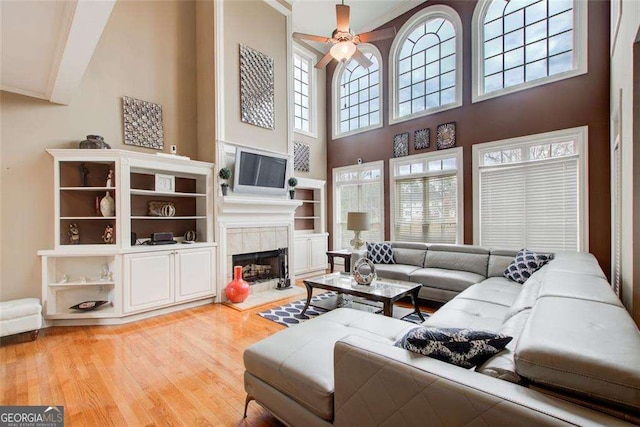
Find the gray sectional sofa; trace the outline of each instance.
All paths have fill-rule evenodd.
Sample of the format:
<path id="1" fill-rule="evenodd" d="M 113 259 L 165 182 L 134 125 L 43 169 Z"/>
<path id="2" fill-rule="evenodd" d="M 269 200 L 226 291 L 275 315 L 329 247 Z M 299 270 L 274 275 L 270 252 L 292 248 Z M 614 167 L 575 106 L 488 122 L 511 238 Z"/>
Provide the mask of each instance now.
<path id="1" fill-rule="evenodd" d="M 436 253 L 430 257 L 427 251 L 423 265 L 403 264 L 425 270 L 418 275 L 418 269 L 400 268 L 389 270 L 389 274 L 429 278 L 429 286 L 425 286 L 426 298 L 452 299 L 423 323 L 427 326 L 481 329 L 503 333 L 514 338 L 505 349 L 475 369 L 465 369 L 396 347 L 394 343 L 416 325 L 379 315 L 342 308 L 277 333 L 249 347 L 244 354 L 247 402 L 254 399 L 285 423 L 292 426 L 445 425 L 621 425 L 640 422 L 640 332 L 612 290 L 595 258 L 590 253 L 560 252 L 521 286 L 496 274 L 513 259 L 506 252 L 464 248 L 439 250 L 440 246 L 430 247 Z M 479 264 L 475 255 L 483 255 L 487 261 L 487 272 L 474 271 Z M 418 253 L 400 251 L 398 259 L 408 261 Z M 474 277 L 482 280 L 465 288 L 461 283 Z M 451 253 L 461 254 L 459 263 L 452 263 Z M 412 246 L 397 249 L 423 250 Z M 439 278 L 434 272 L 447 269 Z M 456 270 L 476 275 L 455 274 Z"/>
<path id="2" fill-rule="evenodd" d="M 499 278 L 496 283 L 504 281 L 503 273 L 507 267 L 513 260 L 517 252 L 512 250 L 490 249 L 468 245 L 453 245 L 400 242 L 388 242 L 392 245 L 395 264 L 376 264 L 376 270 L 379 277 L 421 283 L 423 287 L 420 292 L 420 298 L 434 301 L 447 302 L 472 285 L 488 279 Z M 367 250 L 353 251 L 351 265 L 355 265 L 357 260 L 367 255 Z"/>

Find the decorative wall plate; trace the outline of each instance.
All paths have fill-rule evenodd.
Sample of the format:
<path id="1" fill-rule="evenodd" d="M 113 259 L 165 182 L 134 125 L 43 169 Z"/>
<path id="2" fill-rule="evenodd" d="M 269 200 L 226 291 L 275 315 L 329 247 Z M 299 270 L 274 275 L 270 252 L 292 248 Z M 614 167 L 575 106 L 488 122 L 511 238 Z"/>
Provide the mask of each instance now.
<path id="1" fill-rule="evenodd" d="M 437 149 L 440 150 L 445 149 L 452 148 L 456 146 L 456 123 L 454 122 L 438 125 L 437 130 Z"/>
<path id="2" fill-rule="evenodd" d="M 294 142 L 294 170 L 304 172 L 310 172 L 310 146 L 301 142 Z"/>
<path id="3" fill-rule="evenodd" d="M 425 149 L 430 147 L 430 131 L 429 127 L 424 129 L 416 130 L 414 133 L 414 150 L 420 150 Z"/>
<path id="4" fill-rule="evenodd" d="M 162 105 L 125 96 L 122 98 L 124 129 L 124 143 L 128 145 L 133 145 L 161 150 L 164 146 L 163 126 Z"/>
<path id="5" fill-rule="evenodd" d="M 100 300 L 98 301 L 86 301 L 75 305 L 71 307 L 70 308 L 70 309 L 82 311 L 91 311 L 96 309 L 101 306 L 109 303 L 109 301 Z"/>
<path id="6" fill-rule="evenodd" d="M 409 133 L 408 132 L 400 134 L 394 136 L 393 145 L 393 156 L 394 158 L 406 156 L 410 153 L 408 152 L 409 148 Z"/>
<path id="7" fill-rule="evenodd" d="M 268 129 L 275 129 L 274 85 L 274 59 L 244 44 L 240 44 L 240 87 L 241 121 Z"/>

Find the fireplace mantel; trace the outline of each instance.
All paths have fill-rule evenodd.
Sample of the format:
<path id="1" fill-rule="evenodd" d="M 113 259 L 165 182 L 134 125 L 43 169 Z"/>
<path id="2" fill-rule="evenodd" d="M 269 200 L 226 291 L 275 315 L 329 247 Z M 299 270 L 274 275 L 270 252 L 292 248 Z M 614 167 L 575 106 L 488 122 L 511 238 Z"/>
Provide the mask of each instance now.
<path id="1" fill-rule="evenodd" d="M 285 198 L 263 197 L 235 196 L 224 196 L 219 199 L 218 208 L 220 214 L 276 214 L 293 215 L 297 207 L 301 206 L 302 202 L 298 200 L 284 199 Z"/>

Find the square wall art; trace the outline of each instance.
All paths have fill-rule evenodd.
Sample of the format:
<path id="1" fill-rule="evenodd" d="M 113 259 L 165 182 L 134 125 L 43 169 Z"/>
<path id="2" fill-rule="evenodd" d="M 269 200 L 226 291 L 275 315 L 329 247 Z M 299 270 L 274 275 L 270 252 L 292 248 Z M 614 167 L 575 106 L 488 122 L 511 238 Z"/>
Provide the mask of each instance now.
<path id="1" fill-rule="evenodd" d="M 393 156 L 394 158 L 406 156 L 408 155 L 409 139 L 409 133 L 408 132 L 400 134 L 394 136 L 393 145 Z"/>
<path id="2" fill-rule="evenodd" d="M 294 170 L 302 172 L 310 172 L 310 145 L 299 142 L 294 142 Z"/>
<path id="3" fill-rule="evenodd" d="M 124 128 L 124 143 L 128 145 L 132 145 L 160 150 L 164 148 L 163 126 L 162 105 L 124 96 L 122 99 Z"/>
<path id="4" fill-rule="evenodd" d="M 261 127 L 274 130 L 275 124 L 274 91 L 274 60 L 266 55 L 245 45 L 240 44 L 240 85 L 241 119 L 244 122 Z"/>
<path id="5" fill-rule="evenodd" d="M 420 150 L 424 149 L 429 148 L 430 144 L 430 128 L 422 129 L 414 131 L 414 150 Z"/>
<path id="6" fill-rule="evenodd" d="M 445 149 L 452 148 L 456 146 L 456 123 L 454 122 L 438 125 L 437 130 L 437 149 L 440 150 Z"/>

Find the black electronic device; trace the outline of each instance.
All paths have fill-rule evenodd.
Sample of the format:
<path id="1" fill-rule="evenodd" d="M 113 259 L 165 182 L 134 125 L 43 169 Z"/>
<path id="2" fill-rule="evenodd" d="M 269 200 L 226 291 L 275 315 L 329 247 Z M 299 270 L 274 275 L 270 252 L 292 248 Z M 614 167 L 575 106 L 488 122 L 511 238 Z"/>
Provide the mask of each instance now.
<path id="1" fill-rule="evenodd" d="M 131 246 L 133 246 L 137 244 L 137 234 L 135 232 L 131 232 Z"/>
<path id="2" fill-rule="evenodd" d="M 174 244 L 179 243 L 173 239 L 173 232 L 157 232 L 155 233 L 151 233 L 150 240 L 147 241 L 147 244 L 152 245 L 157 245 Z"/>

